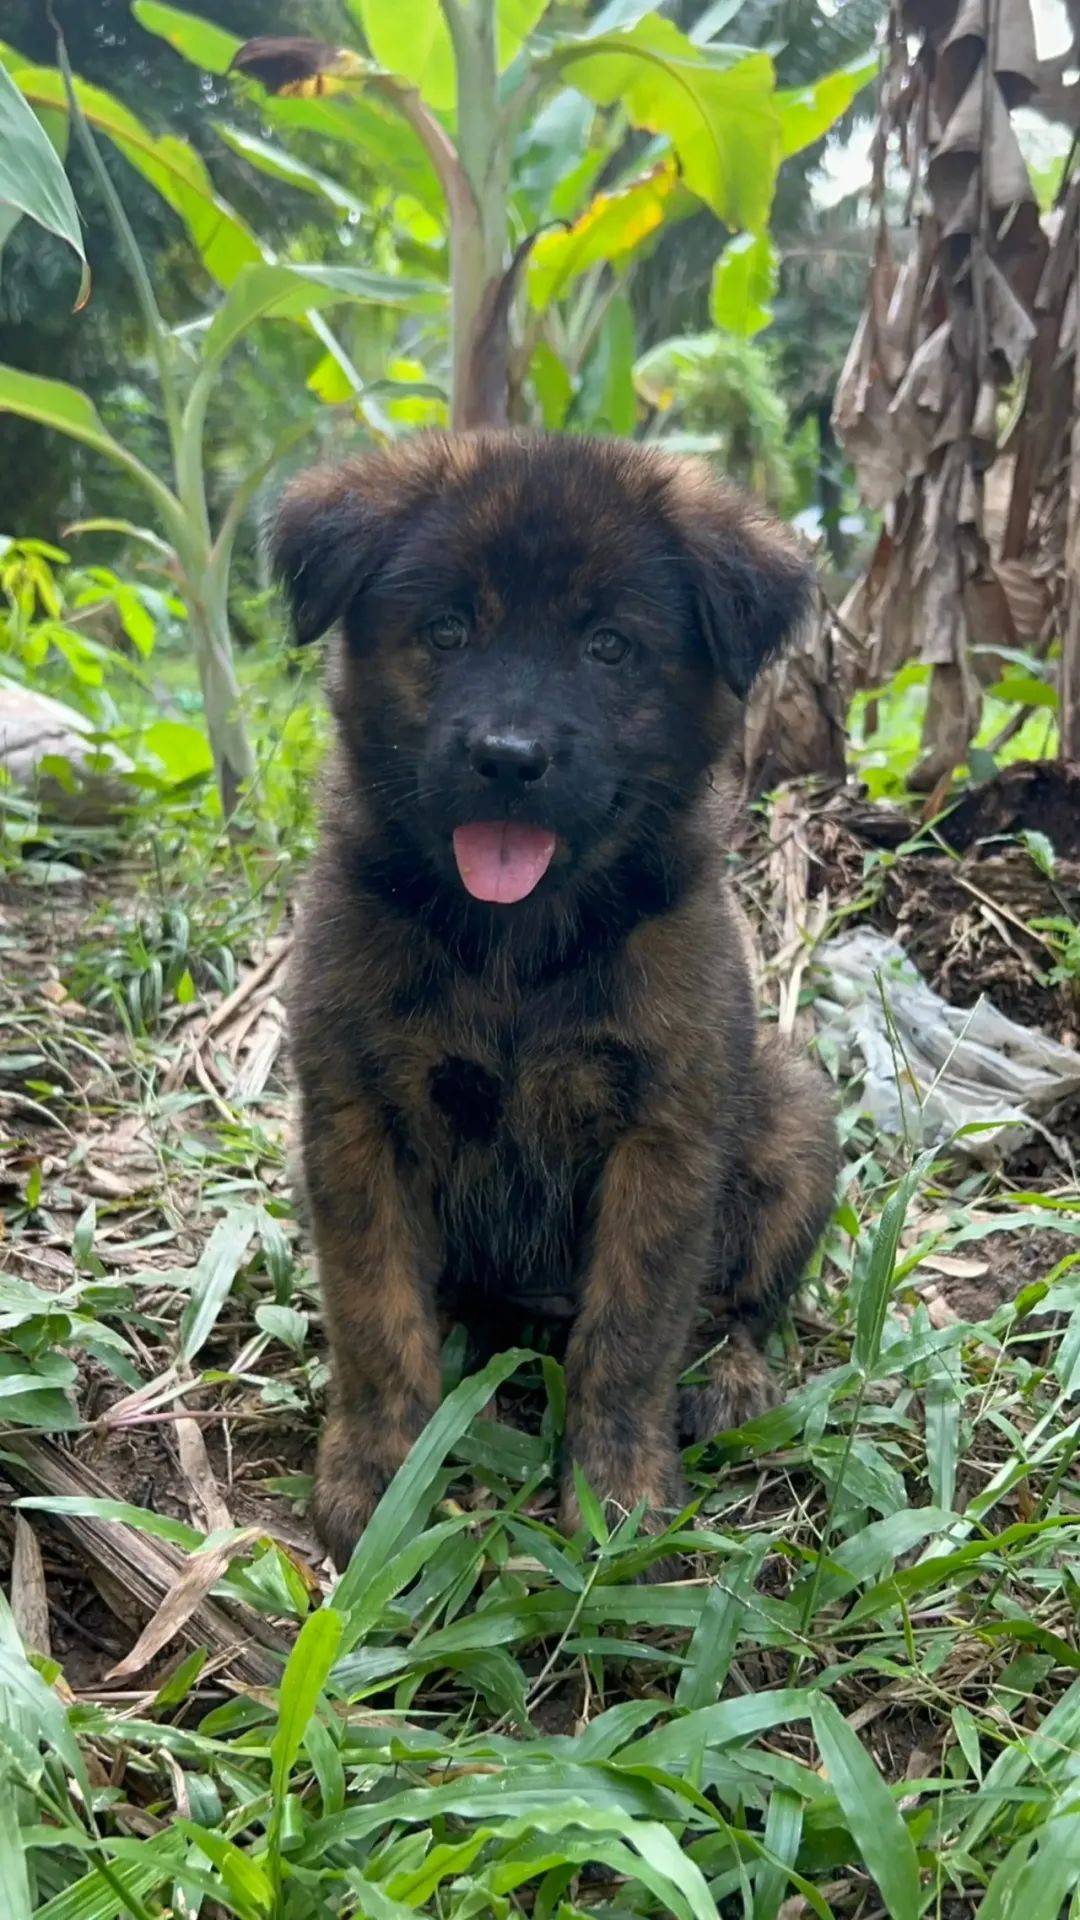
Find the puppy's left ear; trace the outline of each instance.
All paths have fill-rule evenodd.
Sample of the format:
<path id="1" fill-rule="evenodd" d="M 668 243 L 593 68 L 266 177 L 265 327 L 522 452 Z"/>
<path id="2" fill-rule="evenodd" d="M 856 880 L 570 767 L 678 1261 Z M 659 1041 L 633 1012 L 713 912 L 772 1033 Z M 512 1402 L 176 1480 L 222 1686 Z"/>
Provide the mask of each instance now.
<path id="1" fill-rule="evenodd" d="M 682 524 L 690 545 L 702 635 L 715 667 L 741 699 L 745 698 L 758 674 L 785 646 L 810 610 L 814 575 L 791 535 L 748 501 L 710 482 L 694 491 L 696 497 Z"/>
<path id="2" fill-rule="evenodd" d="M 379 493 L 377 455 L 334 467 L 314 468 L 288 484 L 272 516 L 269 538 L 273 567 L 287 592 L 296 642 L 303 645 L 317 639 L 357 602 L 378 571 L 386 550 L 389 515 Z"/>

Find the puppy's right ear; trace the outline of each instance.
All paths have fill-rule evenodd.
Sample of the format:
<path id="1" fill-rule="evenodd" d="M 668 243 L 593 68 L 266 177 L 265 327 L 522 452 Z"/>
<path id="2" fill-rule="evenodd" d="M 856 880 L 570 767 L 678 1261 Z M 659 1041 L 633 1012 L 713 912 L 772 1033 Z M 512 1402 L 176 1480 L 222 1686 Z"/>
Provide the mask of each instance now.
<path id="1" fill-rule="evenodd" d="M 388 515 L 380 509 L 370 476 L 360 462 L 342 467 L 315 469 L 291 481 L 280 498 L 271 523 L 270 549 L 275 571 L 288 595 L 297 644 L 313 642 L 349 610 L 375 576 L 386 552 L 389 530 Z"/>

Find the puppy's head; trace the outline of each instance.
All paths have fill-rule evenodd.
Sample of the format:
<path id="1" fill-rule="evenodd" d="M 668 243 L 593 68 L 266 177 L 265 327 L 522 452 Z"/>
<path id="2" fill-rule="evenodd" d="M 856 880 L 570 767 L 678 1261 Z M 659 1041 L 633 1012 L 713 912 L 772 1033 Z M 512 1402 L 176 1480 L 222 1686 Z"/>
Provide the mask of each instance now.
<path id="1" fill-rule="evenodd" d="M 446 886 L 502 908 L 573 885 L 639 832 L 656 832 L 692 800 L 736 725 L 740 704 L 760 668 L 779 650 L 806 605 L 810 576 L 791 542 L 751 504 L 720 486 L 703 467 L 627 443 L 480 433 L 462 436 L 432 435 L 293 482 L 278 509 L 273 544 L 301 642 L 342 623 L 335 683 L 338 720 L 367 809 Z"/>

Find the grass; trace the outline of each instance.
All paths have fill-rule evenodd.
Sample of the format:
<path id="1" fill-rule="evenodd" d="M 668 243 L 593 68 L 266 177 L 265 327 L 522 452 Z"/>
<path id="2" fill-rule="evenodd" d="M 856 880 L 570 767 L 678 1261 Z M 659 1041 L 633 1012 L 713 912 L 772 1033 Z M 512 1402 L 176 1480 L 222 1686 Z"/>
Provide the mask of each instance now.
<path id="1" fill-rule="evenodd" d="M 11 1605 L 0 1608 L 0 1875 L 6 1920 L 403 1918 L 745 1915 L 745 1920 L 979 1914 L 1053 1920 L 1080 1900 L 1080 1657 L 1075 1622 L 1080 1589 L 1080 1196 L 1049 1177 L 1031 1190 L 875 1139 L 846 1096 L 844 1182 L 821 1261 L 773 1358 L 788 1392 L 778 1411 L 685 1456 L 692 1501 L 666 1537 L 642 1535 L 634 1514 L 610 1534 L 593 1506 L 582 1538 L 563 1540 L 552 1521 L 564 1378 L 550 1353 L 527 1345 L 468 1377 L 458 1339 L 447 1342 L 445 1401 L 387 1494 L 347 1573 L 331 1581 L 306 1531 L 305 1499 L 324 1382 L 319 1304 L 288 1194 L 278 966 L 293 878 L 310 838 L 310 771 L 320 732 L 302 683 L 286 683 L 261 655 L 248 663 L 274 838 L 227 845 L 203 774 L 155 786 L 109 829 L 47 829 L 17 809 L 0 925 L 0 1457 L 13 1487 Z M 687 1553 L 685 1579 L 652 1586 L 635 1577 L 675 1545 Z"/>

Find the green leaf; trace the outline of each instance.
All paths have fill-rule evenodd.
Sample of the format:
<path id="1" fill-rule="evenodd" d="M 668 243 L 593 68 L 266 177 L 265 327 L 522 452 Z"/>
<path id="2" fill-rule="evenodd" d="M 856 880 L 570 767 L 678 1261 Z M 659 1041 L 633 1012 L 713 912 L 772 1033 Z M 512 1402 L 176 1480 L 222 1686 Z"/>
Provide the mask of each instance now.
<path id="1" fill-rule="evenodd" d="M 879 1354 L 892 1287 L 900 1236 L 909 1204 L 934 1156 L 933 1150 L 923 1154 L 902 1178 L 884 1205 L 877 1224 L 866 1271 L 858 1291 L 853 1357 L 860 1367 L 869 1370 L 875 1365 Z"/>
<path id="2" fill-rule="evenodd" d="M 243 42 L 241 38 L 194 14 L 151 0 L 134 0 L 132 11 L 134 17 L 147 31 L 164 39 L 189 61 L 216 75 L 224 75 L 228 70 L 234 55 Z"/>
<path id="3" fill-rule="evenodd" d="M 1008 1916 L 1023 1916 L 1023 1920 L 1058 1920 L 1058 1916 L 1069 1911 L 1067 1897 L 1080 1878 L 1080 1812 L 1073 1805 L 1038 1827 L 1035 1835 L 1025 1835 L 1008 1854 L 992 1878 L 979 1908 L 980 1920 L 1008 1920 Z"/>
<path id="4" fill-rule="evenodd" d="M 165 561 L 171 563 L 175 557 L 172 548 L 151 529 L 121 518 L 99 516 L 72 523 L 64 528 L 64 538 L 99 532 L 113 533 L 149 546 L 154 551 Z"/>
<path id="5" fill-rule="evenodd" d="M 32 1920 L 32 1909 L 25 1853 L 22 1844 L 15 1787 L 10 1772 L 0 1769 L 0 1877 L 4 1890 L 4 1906 L 5 1920 Z"/>
<path id="6" fill-rule="evenodd" d="M 100 1874 L 95 1866 L 37 1909 L 36 1920 L 119 1920 L 120 1915 L 126 1920 L 136 1908 L 121 1903 L 116 1891 Z M 187 1846 L 184 1836 L 174 1829 L 165 1828 L 156 1836 L 152 1850 L 142 1841 L 139 1859 L 114 1860 L 112 1867 L 115 1883 L 134 1901 L 151 1894 L 172 1877 Z"/>
<path id="7" fill-rule="evenodd" d="M 361 156 L 364 164 L 384 174 L 388 182 L 414 197 L 441 222 L 446 218 L 445 202 L 433 168 L 411 127 L 373 95 L 358 96 L 355 89 L 350 93 L 310 98 L 278 96 L 263 92 L 259 101 L 261 115 L 285 136 L 310 132 L 322 139 L 343 144 Z"/>
<path id="8" fill-rule="evenodd" d="M 924 1392 L 925 1438 L 931 1496 L 940 1507 L 951 1508 L 955 1495 L 960 1433 L 960 1396 L 954 1366 L 946 1354 L 936 1354 L 928 1364 L 928 1378 Z"/>
<path id="9" fill-rule="evenodd" d="M 768 233 L 753 234 L 745 233 L 735 236 L 725 247 L 714 268 L 710 300 L 711 319 L 716 328 L 742 338 L 751 338 L 773 322 L 772 301 L 775 295 L 778 275 L 778 256 Z"/>
<path id="10" fill-rule="evenodd" d="M 0 1354 L 0 1416 L 5 1424 L 29 1426 L 46 1432 L 71 1430 L 81 1425 L 78 1416 L 66 1393 L 48 1376 L 36 1372 L 22 1356 Z"/>
<path id="11" fill-rule="evenodd" d="M 322 199 L 338 213 L 365 218 L 370 217 L 370 206 L 329 176 L 307 165 L 286 150 L 232 125 L 219 121 L 214 126 L 225 144 L 265 175 Z"/>
<path id="12" fill-rule="evenodd" d="M 113 458 L 125 458 L 125 450 L 108 433 L 92 401 L 78 389 L 65 383 L 48 379 L 0 364 L 0 412 L 9 411 L 57 430 Z"/>
<path id="13" fill-rule="evenodd" d="M 321 1693 L 328 1677 L 341 1637 L 344 1622 L 341 1614 L 329 1607 L 322 1607 L 305 1621 L 287 1662 L 279 1690 L 277 1726 L 271 1746 L 272 1792 L 278 1804 L 284 1799 L 290 1774 Z"/>
<path id="14" fill-rule="evenodd" d="M 726 1700 L 690 1713 L 624 1747 L 619 1757 L 621 1767 L 660 1769 L 670 1772 L 686 1766 L 697 1752 L 705 1748 L 716 1748 L 754 1737 L 758 1733 L 788 1722 L 802 1720 L 809 1715 L 816 1695 L 807 1689 L 783 1688 Z"/>
<path id="15" fill-rule="evenodd" d="M 307 1314 L 291 1306 L 279 1303 L 263 1302 L 256 1308 L 255 1319 L 261 1330 L 298 1353 L 302 1353 L 308 1332 L 309 1320 Z"/>
<path id="16" fill-rule="evenodd" d="M 194 1270 L 190 1298 L 180 1318 L 180 1359 L 189 1363 L 204 1345 L 230 1292 L 254 1234 L 257 1222 L 253 1211 L 229 1213 L 217 1223 Z"/>
<path id="17" fill-rule="evenodd" d="M 977 1726 L 973 1716 L 967 1707 L 960 1703 L 952 1710 L 952 1722 L 958 1743 L 976 1780 L 981 1780 L 983 1772 L 980 1739 Z"/>
<path id="18" fill-rule="evenodd" d="M 636 422 L 637 410 L 634 377 L 635 342 L 633 309 L 627 296 L 620 294 L 610 303 L 602 325 L 589 372 L 589 386 L 594 396 L 593 408 L 588 423 L 590 430 L 607 431 L 616 435 L 631 435 Z"/>
<path id="19" fill-rule="evenodd" d="M 4 1594 L 0 1591 L 0 1727 L 11 1726 L 35 1744 L 44 1743 L 59 1756 L 75 1781 L 86 1805 L 90 1804 L 90 1787 L 81 1752 L 69 1724 L 67 1713 L 58 1696 L 29 1661 L 21 1641 L 11 1608 Z"/>
<path id="20" fill-rule="evenodd" d="M 0 414 L 10 412 L 56 430 L 91 447 L 127 468 L 154 499 L 168 528 L 173 532 L 182 526 L 181 508 L 169 491 L 147 468 L 108 433 L 92 401 L 78 388 L 0 364 Z"/>
<path id="21" fill-rule="evenodd" d="M 919 1870 L 914 1845 L 893 1798 L 874 1763 L 831 1699 L 820 1693 L 812 1698 L 810 1717 L 824 1769 L 847 1825 L 875 1882 L 892 1920 L 916 1920 L 919 1912 Z"/>
<path id="22" fill-rule="evenodd" d="M 181 1817 L 174 1823 L 218 1869 L 224 1889 L 235 1911 L 244 1920 L 260 1920 L 273 1911 L 274 1897 L 270 1881 L 260 1865 L 221 1833 L 206 1828 Z"/>
<path id="23" fill-rule="evenodd" d="M 818 1607 L 830 1605 L 857 1586 L 877 1577 L 886 1564 L 901 1557 L 928 1538 L 945 1531 L 956 1520 L 953 1512 L 933 1507 L 902 1510 L 870 1524 L 844 1541 L 826 1554 L 822 1577 L 817 1588 Z"/>
<path id="24" fill-rule="evenodd" d="M 531 304 L 539 310 L 561 297 L 571 282 L 590 267 L 606 260 L 619 264 L 662 227 L 668 202 L 677 185 L 677 173 L 672 160 L 666 160 L 626 187 L 598 194 L 568 230 L 542 233 L 533 247 L 528 268 L 528 293 Z"/>
<path id="25" fill-rule="evenodd" d="M 76 308 L 84 305 L 90 294 L 90 273 L 83 242 L 78 209 L 62 163 L 42 125 L 4 65 L 0 63 L 0 207 L 8 206 L 33 219 L 37 224 L 69 244 L 82 265 Z"/>
<path id="26" fill-rule="evenodd" d="M 1054 685 L 1033 675 L 1012 671 L 990 686 L 987 692 L 995 699 L 1012 704 L 1056 710 L 1059 704 L 1058 690 Z"/>
<path id="27" fill-rule="evenodd" d="M 761 1859 L 756 1876 L 753 1920 L 774 1920 L 789 1883 L 785 1868 L 793 1868 L 797 1861 L 803 1826 L 803 1803 L 798 1794 L 778 1785 L 771 1794 L 763 1842 L 765 1853 L 771 1857 Z"/>
<path id="28" fill-rule="evenodd" d="M 217 193 L 201 157 L 188 142 L 170 133 L 155 137 L 129 109 L 105 91 L 76 78 L 74 84 L 75 96 L 90 126 L 109 140 L 182 220 L 209 276 L 227 288 L 244 266 L 264 259 L 261 247 L 244 222 Z M 63 75 L 50 67 L 17 67 L 17 84 L 33 108 L 67 109 Z"/>
<path id="29" fill-rule="evenodd" d="M 974 1801 L 970 1817 L 961 1831 L 959 1843 L 968 1854 L 998 1817 L 1005 1797 L 1023 1781 L 1029 1770 L 1036 1769 L 1042 1781 L 1056 1779 L 1064 1766 L 1070 1766 L 1080 1734 L 1080 1680 L 1076 1680 L 1056 1702 L 1038 1726 L 1026 1732 L 1023 1741 L 1014 1741 L 1002 1750 L 985 1776 L 982 1791 Z"/>
<path id="30" fill-rule="evenodd" d="M 573 394 L 573 383 L 563 363 L 547 341 L 541 339 L 534 350 L 529 371 L 533 390 L 539 403 L 545 428 L 550 431 L 557 431 L 563 426 Z"/>
<path id="31" fill-rule="evenodd" d="M 1037 869 L 1047 878 L 1053 878 L 1056 866 L 1056 853 L 1052 842 L 1046 834 L 1037 830 L 1027 829 L 1021 832 L 1020 837 Z"/>
<path id="32" fill-rule="evenodd" d="M 23 1496 L 15 1503 L 17 1507 L 31 1511 L 89 1517 L 130 1526 L 153 1537 L 165 1539 L 191 1553 L 205 1545 L 205 1536 L 183 1521 L 113 1498 L 76 1495 Z"/>
<path id="33" fill-rule="evenodd" d="M 400 76 L 415 86 L 427 104 L 439 112 L 452 113 L 456 104 L 456 71 L 451 37 L 439 0 L 348 0 L 349 9 L 362 26 L 364 36 L 376 61 L 384 70 Z"/>
<path id="34" fill-rule="evenodd" d="M 416 87 L 427 104 L 440 112 L 452 113 L 456 106 L 456 66 L 450 33 L 439 0 L 348 0 L 349 9 L 360 23 L 373 56 L 383 69 L 404 78 Z M 509 66 L 545 10 L 548 0 L 496 0 L 497 59 L 500 73 Z"/>
<path id="35" fill-rule="evenodd" d="M 169 785 L 177 785 L 211 773 L 213 769 L 212 753 L 207 739 L 202 730 L 187 722 L 159 720 L 147 727 L 141 736 L 142 746 L 161 762 L 165 779 Z"/>
<path id="36" fill-rule="evenodd" d="M 860 58 L 803 88 L 778 90 L 775 99 L 781 126 L 784 158 L 788 157 L 819 140 L 848 109 L 861 89 L 872 81 L 878 72 L 876 56 Z"/>
<path id="37" fill-rule="evenodd" d="M 716 49 L 697 47 L 668 20 L 651 13 L 625 31 L 557 46 L 542 65 L 562 72 L 574 86 L 601 105 L 621 104 L 633 125 L 668 136 L 678 156 L 685 184 L 733 228 L 759 231 L 767 225 L 782 148 L 782 131 L 775 103 L 773 66 L 768 54 L 755 53 L 735 61 Z"/>
<path id="38" fill-rule="evenodd" d="M 692 1709 L 700 1708 L 715 1700 L 723 1687 L 747 1604 L 769 1543 L 760 1538 L 736 1562 L 727 1564 L 710 1590 L 686 1655 L 686 1663 L 679 1679 L 675 1697 L 677 1706 Z"/>
<path id="39" fill-rule="evenodd" d="M 445 293 L 438 287 L 351 267 L 291 266 L 262 263 L 242 270 L 215 316 L 203 342 L 203 365 L 217 364 L 255 321 L 271 318 L 300 318 L 306 311 L 357 300 L 378 305 L 436 310 L 445 303 Z"/>

